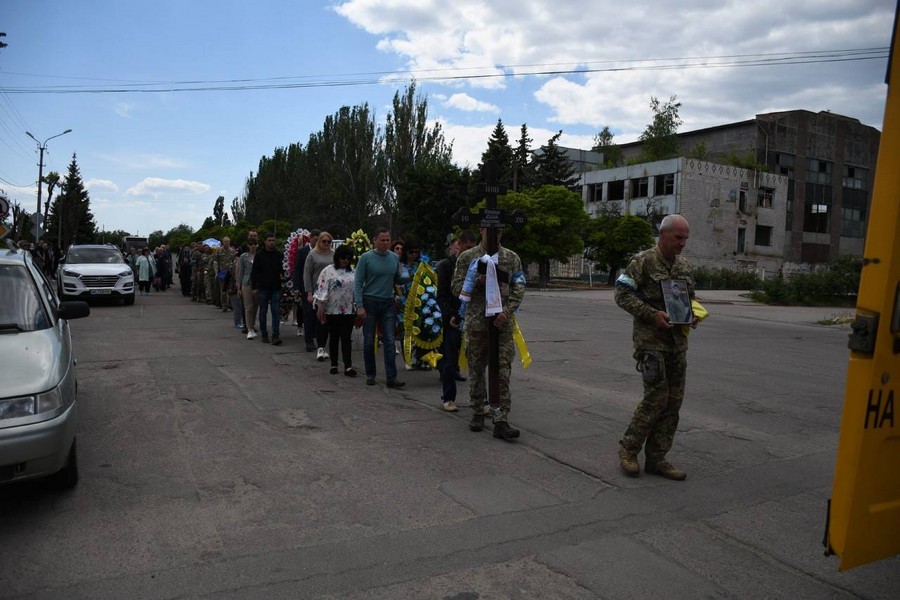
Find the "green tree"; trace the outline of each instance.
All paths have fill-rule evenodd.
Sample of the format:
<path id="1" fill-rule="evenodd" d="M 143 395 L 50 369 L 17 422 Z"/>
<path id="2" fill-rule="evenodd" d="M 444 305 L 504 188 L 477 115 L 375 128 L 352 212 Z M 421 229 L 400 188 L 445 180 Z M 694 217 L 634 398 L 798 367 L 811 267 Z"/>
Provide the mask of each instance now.
<path id="1" fill-rule="evenodd" d="M 165 243 L 166 243 L 166 236 L 162 230 L 156 230 L 151 232 L 148 236 L 148 244 L 151 250 Z"/>
<path id="2" fill-rule="evenodd" d="M 585 257 L 606 268 L 609 274 L 607 283 L 613 286 L 619 269 L 623 267 L 632 255 L 654 245 L 653 227 L 647 220 L 630 214 L 622 215 L 604 212 L 591 220 L 585 230 Z"/>
<path id="3" fill-rule="evenodd" d="M 214 204 L 212 217 L 214 222 L 219 225 L 224 225 L 225 213 L 224 208 L 225 200 L 224 196 L 218 196 Z"/>
<path id="4" fill-rule="evenodd" d="M 245 219 L 246 213 L 246 205 L 244 200 L 236 196 L 233 199 L 231 205 L 231 213 L 236 223 Z"/>
<path id="5" fill-rule="evenodd" d="M 43 218 L 45 223 L 48 221 L 49 215 L 49 209 L 52 202 L 52 199 L 55 188 L 59 185 L 60 179 L 60 174 L 54 171 L 51 171 L 45 175 L 42 180 L 47 186 L 47 196 L 44 202 Z"/>
<path id="6" fill-rule="evenodd" d="M 607 124 L 594 138 L 594 144 L 591 151 L 599 152 L 603 154 L 603 162 L 601 166 L 608 168 L 612 168 L 620 166 L 624 163 L 624 154 L 622 150 L 618 145 L 614 143 L 614 135 Z"/>
<path id="7" fill-rule="evenodd" d="M 549 186 L 509 193 L 498 198 L 498 204 L 509 215 L 513 210 L 520 209 L 525 215 L 528 221 L 522 229 L 504 229 L 502 244 L 516 251 L 525 265 L 534 262 L 539 265 L 539 283 L 542 288 L 549 284 L 550 260 L 557 260 L 566 264 L 573 255 L 580 255 L 584 247 L 582 235 L 589 218 L 583 207 L 580 195 L 562 186 Z"/>
<path id="8" fill-rule="evenodd" d="M 85 189 L 77 162 L 77 156 L 73 154 L 66 177 L 60 187 L 60 193 L 52 203 L 48 221 L 44 226 L 49 235 L 56 234 L 58 246 L 63 249 L 74 243 L 89 243 L 95 239 L 96 227 L 93 215 L 90 209 L 89 192 Z"/>
<path id="9" fill-rule="evenodd" d="M 450 163 L 453 148 L 446 143 L 440 124 L 429 127 L 427 98 L 415 94 L 416 85 L 414 81 L 401 93 L 395 92 L 392 112 L 387 115 L 384 140 L 384 153 L 386 181 L 386 189 L 381 210 L 393 216 L 398 206 L 411 204 L 402 198 L 400 189 L 407 176 L 415 167 L 424 163 Z"/>
<path id="10" fill-rule="evenodd" d="M 557 143 L 562 134 L 561 130 L 549 139 L 546 145 L 542 146 L 540 155 L 535 158 L 536 186 L 543 186 L 547 185 L 556 186 L 561 186 L 572 189 L 576 184 L 578 179 L 575 175 L 575 169 L 571 162 L 559 147 Z"/>
<path id="11" fill-rule="evenodd" d="M 533 139 L 528 135 L 527 124 L 522 124 L 520 131 L 520 136 L 513 154 L 514 170 L 512 191 L 518 191 L 533 187 L 535 179 L 534 167 L 531 146 Z"/>
<path id="12" fill-rule="evenodd" d="M 171 251 L 175 252 L 190 242 L 194 233 L 193 228 L 189 225 L 182 223 L 168 230 L 163 236 L 164 242 L 169 247 Z"/>
<path id="13" fill-rule="evenodd" d="M 657 97 L 651 97 L 650 107 L 654 114 L 653 119 L 639 138 L 642 143 L 642 151 L 639 162 L 650 162 L 679 156 L 679 146 L 677 136 L 677 131 L 682 122 L 679 116 L 680 103 L 676 101 L 677 97 L 673 94 L 667 103 L 661 105 Z"/>
<path id="14" fill-rule="evenodd" d="M 500 118 L 497 123 L 488 141 L 488 146 L 481 158 L 481 164 L 483 165 L 492 159 L 497 166 L 497 183 L 508 186 L 512 190 L 514 167 L 514 153 L 513 149 L 510 145 L 508 136 Z"/>
<path id="15" fill-rule="evenodd" d="M 401 199 L 414 201 L 412 205 L 400 207 L 401 232 L 403 236 L 419 240 L 433 258 L 443 257 L 446 235 L 453 230 L 452 216 L 458 209 L 472 204 L 473 174 L 467 169 L 461 169 L 449 163 L 436 162 L 420 165 L 410 171 L 401 186 Z"/>

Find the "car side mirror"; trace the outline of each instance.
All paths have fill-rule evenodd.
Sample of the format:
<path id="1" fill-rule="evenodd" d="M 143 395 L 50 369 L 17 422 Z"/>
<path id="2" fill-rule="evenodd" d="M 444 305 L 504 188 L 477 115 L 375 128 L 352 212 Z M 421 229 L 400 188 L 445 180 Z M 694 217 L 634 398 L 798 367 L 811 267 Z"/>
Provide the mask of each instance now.
<path id="1" fill-rule="evenodd" d="M 82 318 L 90 315 L 90 307 L 85 301 L 66 301 L 64 302 L 60 302 L 57 312 L 58 318 L 68 320 Z"/>

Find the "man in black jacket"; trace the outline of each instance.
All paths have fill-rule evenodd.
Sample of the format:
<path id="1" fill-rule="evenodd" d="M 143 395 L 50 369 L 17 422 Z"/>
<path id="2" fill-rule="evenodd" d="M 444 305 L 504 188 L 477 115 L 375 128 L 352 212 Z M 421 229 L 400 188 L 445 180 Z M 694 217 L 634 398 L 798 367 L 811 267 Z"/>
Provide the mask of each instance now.
<path id="1" fill-rule="evenodd" d="M 271 343 L 276 346 L 281 345 L 280 330 L 280 303 L 282 287 L 283 259 L 283 253 L 276 249 L 275 238 L 274 234 L 269 234 L 266 238 L 264 249 L 256 254 L 251 272 L 250 282 L 252 293 L 257 297 L 259 305 L 259 325 L 262 343 L 269 343 L 266 312 L 268 308 L 272 318 L 272 336 Z"/>
<path id="2" fill-rule="evenodd" d="M 452 241 L 449 256 L 438 263 L 436 270 L 438 280 L 437 293 L 437 300 L 441 309 L 443 324 L 443 340 L 441 348 L 442 359 L 439 365 L 442 384 L 442 395 L 443 409 L 448 412 L 456 412 L 458 408 L 455 402 L 457 391 L 456 382 L 466 380 L 459 372 L 458 358 L 461 344 L 460 300 L 452 295 L 451 284 L 457 258 L 460 253 L 474 247 L 478 241 L 471 231 L 463 231 L 459 238 Z"/>

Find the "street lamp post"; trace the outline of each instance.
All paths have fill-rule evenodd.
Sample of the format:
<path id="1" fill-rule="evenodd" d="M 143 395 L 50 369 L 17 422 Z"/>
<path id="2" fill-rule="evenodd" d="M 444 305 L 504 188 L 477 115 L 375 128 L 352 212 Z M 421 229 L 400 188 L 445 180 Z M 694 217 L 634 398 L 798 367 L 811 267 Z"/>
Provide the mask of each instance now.
<path id="1" fill-rule="evenodd" d="M 43 157 L 47 142 L 52 139 L 56 138 L 71 132 L 73 129 L 68 129 L 60 133 L 48 138 L 42 143 L 29 132 L 27 130 L 25 133 L 38 144 L 39 152 L 39 173 L 37 195 L 37 207 L 36 214 L 41 214 L 42 175 L 43 163 Z M 34 229 L 35 244 L 37 244 L 39 236 L 39 224 L 37 218 L 35 218 Z"/>

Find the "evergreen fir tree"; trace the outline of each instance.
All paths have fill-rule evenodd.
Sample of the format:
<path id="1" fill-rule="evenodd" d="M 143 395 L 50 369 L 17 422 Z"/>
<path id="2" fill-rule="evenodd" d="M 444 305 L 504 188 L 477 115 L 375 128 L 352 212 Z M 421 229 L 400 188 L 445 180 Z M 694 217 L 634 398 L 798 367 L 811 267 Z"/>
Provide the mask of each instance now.
<path id="1" fill-rule="evenodd" d="M 96 224 L 90 208 L 89 192 L 85 189 L 77 162 L 77 156 L 73 153 L 72 161 L 69 165 L 67 174 L 60 186 L 60 192 L 52 203 L 49 217 L 46 228 L 47 236 L 51 238 L 55 237 L 61 249 L 66 250 L 70 244 L 83 244 L 93 242 L 96 232 Z"/>
<path id="2" fill-rule="evenodd" d="M 551 137 L 547 144 L 541 148 L 542 152 L 535 160 L 536 164 L 537 187 L 545 185 L 556 185 L 572 189 L 579 179 L 575 176 L 575 168 L 557 144 L 562 133 L 562 129 L 556 134 Z"/>
<path id="3" fill-rule="evenodd" d="M 494 129 L 489 140 L 487 150 L 482 154 L 481 161 L 481 165 L 486 164 L 489 160 L 493 159 L 497 166 L 497 183 L 507 185 L 511 190 L 514 170 L 513 150 L 509 143 L 509 139 L 502 122 L 502 119 L 498 119 L 497 124 Z"/>
<path id="4" fill-rule="evenodd" d="M 522 124 L 520 132 L 520 137 L 513 154 L 514 171 L 513 182 L 513 190 L 518 191 L 533 187 L 535 181 L 531 147 L 532 139 L 528 135 L 527 124 Z"/>

